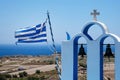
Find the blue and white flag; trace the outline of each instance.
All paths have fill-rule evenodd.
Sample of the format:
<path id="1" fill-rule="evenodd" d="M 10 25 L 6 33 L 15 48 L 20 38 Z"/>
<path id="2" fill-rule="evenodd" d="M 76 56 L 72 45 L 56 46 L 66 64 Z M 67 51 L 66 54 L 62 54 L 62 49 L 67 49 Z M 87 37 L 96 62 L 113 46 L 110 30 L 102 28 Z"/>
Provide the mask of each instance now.
<path id="1" fill-rule="evenodd" d="M 15 38 L 19 39 L 18 40 L 17 43 L 26 43 L 39 42 L 46 42 L 47 40 L 47 36 L 45 23 L 41 24 L 39 24 L 33 27 L 29 27 L 21 29 L 15 31 Z"/>

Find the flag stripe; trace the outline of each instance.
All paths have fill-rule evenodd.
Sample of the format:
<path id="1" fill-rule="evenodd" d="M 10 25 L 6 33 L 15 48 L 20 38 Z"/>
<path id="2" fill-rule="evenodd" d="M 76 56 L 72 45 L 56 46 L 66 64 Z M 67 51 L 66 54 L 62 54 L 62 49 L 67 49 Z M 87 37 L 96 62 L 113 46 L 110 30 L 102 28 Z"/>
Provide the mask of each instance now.
<path id="1" fill-rule="evenodd" d="M 42 32 L 46 32 L 46 26 L 45 26 L 41 28 L 44 28 L 39 30 L 26 32 L 23 33 L 23 32 L 15 35 L 15 38 L 21 38 L 32 37 L 38 35 L 40 33 L 41 35 Z"/>
<path id="2" fill-rule="evenodd" d="M 32 27 L 28 27 L 17 30 L 16 30 L 15 34 L 17 31 L 18 33 L 21 32 L 25 32 L 34 30 L 39 29 L 42 27 L 41 24 L 39 24 L 37 25 Z"/>
<path id="3" fill-rule="evenodd" d="M 21 31 L 22 32 L 18 32 L 15 34 L 15 38 L 19 38 L 30 37 L 35 36 L 35 35 L 40 33 L 41 32 L 46 31 L 46 26 L 41 27 L 37 28 L 37 30 L 35 29 L 31 31 L 29 31 L 25 30 L 28 32 L 23 32 Z"/>
<path id="4" fill-rule="evenodd" d="M 46 32 L 42 32 L 39 34 L 37 34 L 33 36 L 29 37 L 19 37 L 19 39 L 25 39 L 32 38 L 43 37 L 47 36 L 47 33 Z"/>
<path id="5" fill-rule="evenodd" d="M 38 35 L 33 37 L 21 38 L 18 39 L 20 40 L 24 40 L 29 39 L 33 39 L 41 37 L 46 37 L 48 35 L 46 34 L 40 34 L 42 35 Z"/>
<path id="6" fill-rule="evenodd" d="M 40 37 L 38 38 L 32 39 L 32 38 L 21 40 L 20 38 L 19 41 L 38 41 L 43 39 L 43 40 L 48 38 L 46 37 Z"/>
<path id="7" fill-rule="evenodd" d="M 30 37 L 33 39 L 41 37 L 46 37 L 47 36 L 46 32 L 42 32 L 42 33 L 33 37 Z"/>
<path id="8" fill-rule="evenodd" d="M 19 30 L 18 29 L 15 33 L 15 38 L 18 38 L 18 42 L 21 43 L 27 43 L 40 42 L 46 42 L 47 40 L 47 36 L 45 23 L 41 24 L 43 25 L 39 24 L 32 28 L 27 28 Z"/>
<path id="9" fill-rule="evenodd" d="M 23 28 L 18 30 L 17 29 L 15 33 L 25 32 L 33 30 L 35 30 L 35 27 L 25 27 L 27 28 Z"/>
<path id="10" fill-rule="evenodd" d="M 33 31 L 23 32 L 18 33 L 18 31 L 15 35 L 16 37 L 28 34 L 33 34 L 37 32 L 34 30 Z"/>
<path id="11" fill-rule="evenodd" d="M 23 41 L 25 40 L 21 41 L 17 41 L 20 43 L 31 43 L 42 42 L 47 42 L 47 39 L 41 39 L 43 40 L 31 41 Z"/>
<path id="12" fill-rule="evenodd" d="M 32 31 L 36 30 L 36 27 L 26 27 L 28 28 L 23 28 L 18 30 L 17 29 L 15 33 L 19 33 Z"/>
<path id="13" fill-rule="evenodd" d="M 20 34 L 15 36 L 15 38 L 29 37 L 33 36 L 38 33 L 36 33 L 35 31 L 35 33 L 31 33 L 20 35 Z"/>

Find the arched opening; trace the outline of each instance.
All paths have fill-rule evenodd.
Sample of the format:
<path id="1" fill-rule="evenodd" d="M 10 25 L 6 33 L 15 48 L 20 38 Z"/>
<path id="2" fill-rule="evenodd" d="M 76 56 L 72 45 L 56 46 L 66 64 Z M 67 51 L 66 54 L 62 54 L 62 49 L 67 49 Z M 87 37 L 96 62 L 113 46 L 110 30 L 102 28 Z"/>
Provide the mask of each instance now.
<path id="1" fill-rule="evenodd" d="M 105 34 L 108 33 L 108 30 L 106 25 L 102 23 L 97 21 L 97 22 L 91 22 L 85 25 L 85 27 L 83 28 L 82 32 L 83 32 L 83 34 L 85 34 L 90 40 L 96 40 L 101 34 Z M 91 28 L 92 30 L 89 30 Z M 91 36 L 91 35 L 94 35 L 94 36 Z M 99 33 L 97 32 L 100 31 Z M 97 30 L 95 28 L 97 28 Z M 100 34 L 98 35 L 98 34 Z M 100 29 L 99 29 L 100 28 Z M 100 30 L 101 30 L 101 31 Z M 91 31 L 91 32 L 90 32 Z M 97 35 L 96 35 L 97 34 Z M 96 36 L 95 36 L 96 35 Z"/>
<path id="2" fill-rule="evenodd" d="M 109 36 L 105 37 L 107 38 L 104 38 L 102 42 L 100 43 L 102 43 L 102 47 L 103 59 L 103 74 L 104 80 L 115 80 L 115 65 L 114 67 L 115 59 L 115 42 L 113 38 Z"/>
<path id="3" fill-rule="evenodd" d="M 87 80 L 87 42 L 84 37 L 82 37 L 78 39 L 78 80 Z"/>
<path id="4" fill-rule="evenodd" d="M 100 26 L 98 25 L 94 24 L 96 25 L 92 25 L 89 29 L 88 33 L 93 40 L 95 40 L 100 36 L 104 33 L 103 32 L 101 28 L 102 27 L 98 27 Z"/>

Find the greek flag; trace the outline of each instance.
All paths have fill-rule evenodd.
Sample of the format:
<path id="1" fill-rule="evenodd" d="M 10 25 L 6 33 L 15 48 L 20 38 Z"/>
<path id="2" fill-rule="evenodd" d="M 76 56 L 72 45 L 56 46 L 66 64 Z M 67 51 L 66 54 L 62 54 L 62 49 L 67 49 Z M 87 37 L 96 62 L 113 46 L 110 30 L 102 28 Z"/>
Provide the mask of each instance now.
<path id="1" fill-rule="evenodd" d="M 47 42 L 47 36 L 45 23 L 41 24 L 39 24 L 33 27 L 28 27 L 21 29 L 15 31 L 15 38 L 19 39 L 18 40 L 17 43 L 28 43 L 41 42 Z"/>

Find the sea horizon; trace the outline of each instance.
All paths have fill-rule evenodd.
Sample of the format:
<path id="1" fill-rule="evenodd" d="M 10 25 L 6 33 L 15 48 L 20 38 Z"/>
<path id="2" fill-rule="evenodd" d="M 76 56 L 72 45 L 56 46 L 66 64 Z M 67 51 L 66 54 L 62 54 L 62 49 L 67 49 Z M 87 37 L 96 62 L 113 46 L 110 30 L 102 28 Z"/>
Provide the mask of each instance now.
<path id="1" fill-rule="evenodd" d="M 52 55 L 54 52 L 52 46 L 53 45 L 44 44 L 40 45 L 36 44 L 38 45 L 33 44 L 35 45 L 22 45 L 8 44 L 1 44 L 0 47 L 0 56 L 15 56 L 19 55 L 17 56 L 22 55 L 26 56 L 29 55 L 33 56 L 48 55 Z M 56 47 L 57 52 L 60 53 L 61 53 L 61 45 L 59 44 L 57 44 Z M 114 47 L 114 45 L 111 45 L 112 52 L 114 53 L 115 52 Z M 105 44 L 103 47 L 103 54 L 105 52 L 106 48 Z M 84 45 L 85 51 L 87 54 L 87 47 L 88 46 Z M 79 45 L 78 48 L 80 47 Z"/>
<path id="2" fill-rule="evenodd" d="M 40 45 L 36 44 L 38 45 L 33 44 L 35 45 L 22 45 L 8 44 L 1 44 L 0 47 L 0 56 L 7 56 L 22 55 L 29 55 L 33 56 L 42 55 L 52 55 L 54 52 L 52 48 L 52 45 L 48 45 L 44 44 Z M 61 52 L 61 49 L 59 44 L 57 44 L 56 47 L 57 51 L 60 52 Z"/>

